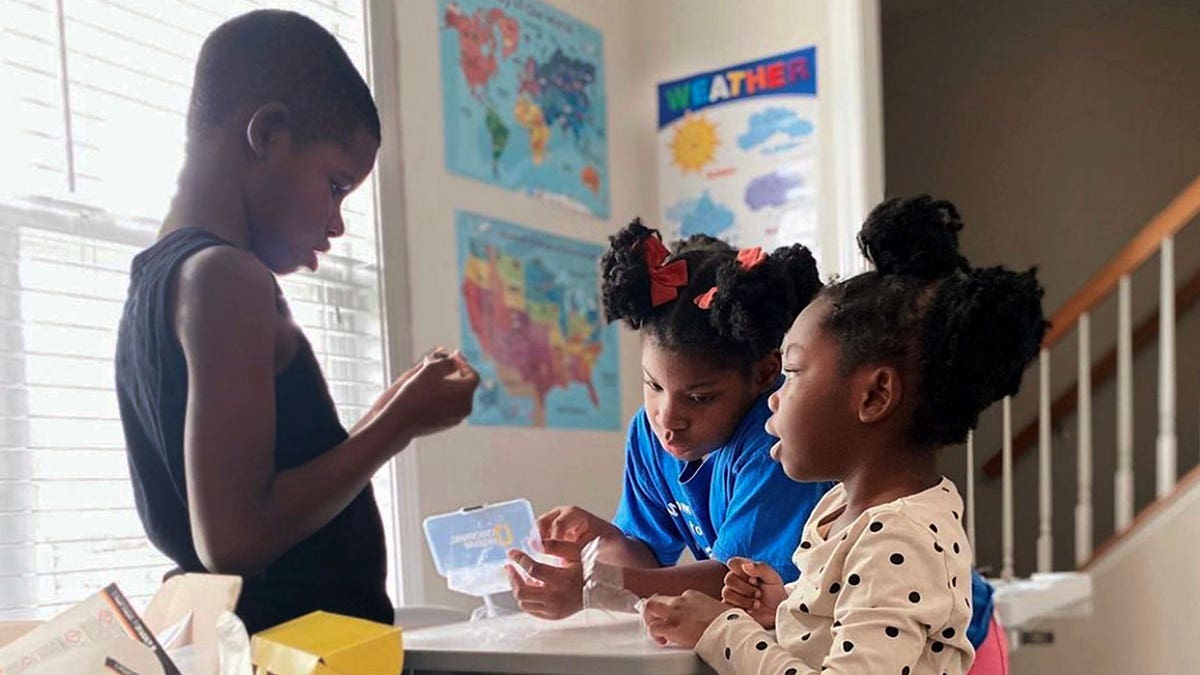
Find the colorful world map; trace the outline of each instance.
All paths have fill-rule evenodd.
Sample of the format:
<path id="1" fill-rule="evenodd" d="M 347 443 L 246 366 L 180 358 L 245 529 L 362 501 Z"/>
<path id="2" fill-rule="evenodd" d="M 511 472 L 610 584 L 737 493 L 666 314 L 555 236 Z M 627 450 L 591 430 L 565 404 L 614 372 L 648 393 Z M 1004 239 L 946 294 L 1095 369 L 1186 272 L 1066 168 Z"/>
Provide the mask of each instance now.
<path id="1" fill-rule="evenodd" d="M 464 354 L 479 367 L 482 378 L 471 423 L 565 428 L 618 429 L 620 425 L 616 327 L 605 325 L 599 309 L 597 261 L 603 249 L 597 245 L 554 236 L 466 212 L 457 213 Z"/>
<path id="2" fill-rule="evenodd" d="M 602 217 L 608 217 L 609 191 L 602 41 L 599 31 L 538 0 L 442 0 L 440 5 L 442 70 L 447 166 L 451 171 L 510 189 L 556 201 Z"/>

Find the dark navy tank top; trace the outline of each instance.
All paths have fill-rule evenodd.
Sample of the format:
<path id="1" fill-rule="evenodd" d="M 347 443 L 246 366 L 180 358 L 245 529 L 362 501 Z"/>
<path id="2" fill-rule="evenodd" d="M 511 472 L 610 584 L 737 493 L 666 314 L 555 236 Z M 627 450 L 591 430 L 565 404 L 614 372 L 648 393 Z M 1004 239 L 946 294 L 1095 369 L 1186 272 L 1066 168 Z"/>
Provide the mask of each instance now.
<path id="1" fill-rule="evenodd" d="M 133 258 L 128 296 L 119 328 L 115 368 L 118 398 L 137 510 L 150 541 L 179 567 L 171 573 L 205 571 L 194 546 L 189 519 L 184 454 L 184 424 L 188 391 L 187 363 L 174 331 L 170 297 L 173 276 L 183 261 L 206 247 L 231 244 L 201 228 L 186 228 L 170 233 Z M 252 633 L 319 609 L 391 624 L 394 610 L 386 593 L 386 553 L 383 527 L 370 484 L 337 517 L 254 576 L 246 578 L 236 612 Z M 310 343 L 301 333 L 297 353 L 275 380 L 275 464 L 279 471 L 302 465 L 347 439 Z M 276 285 L 277 304 L 286 312 L 282 294 Z"/>

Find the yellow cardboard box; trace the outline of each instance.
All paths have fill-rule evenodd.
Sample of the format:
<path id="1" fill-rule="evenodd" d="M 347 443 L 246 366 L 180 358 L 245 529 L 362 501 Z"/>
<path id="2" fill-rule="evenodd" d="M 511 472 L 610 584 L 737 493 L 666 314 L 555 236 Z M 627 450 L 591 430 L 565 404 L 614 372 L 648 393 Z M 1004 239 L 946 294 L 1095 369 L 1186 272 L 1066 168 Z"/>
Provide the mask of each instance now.
<path id="1" fill-rule="evenodd" d="M 251 653 L 256 674 L 289 675 L 399 675 L 403 666 L 403 646 L 401 630 L 397 627 L 330 613 L 318 611 L 256 634 L 251 640 Z"/>

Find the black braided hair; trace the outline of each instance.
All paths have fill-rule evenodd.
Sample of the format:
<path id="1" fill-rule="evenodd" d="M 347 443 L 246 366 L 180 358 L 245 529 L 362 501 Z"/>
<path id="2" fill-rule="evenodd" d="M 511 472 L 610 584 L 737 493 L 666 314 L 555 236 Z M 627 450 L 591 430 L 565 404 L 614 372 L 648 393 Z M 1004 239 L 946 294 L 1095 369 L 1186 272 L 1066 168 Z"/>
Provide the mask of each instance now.
<path id="1" fill-rule="evenodd" d="M 653 308 L 650 291 L 650 275 L 643 254 L 644 242 L 651 237 L 660 237 L 658 231 L 644 226 L 639 218 L 610 238 L 610 246 L 601 259 L 603 302 L 607 321 L 624 320 L 632 329 L 645 332 L 668 349 L 700 354 L 716 361 L 722 367 L 747 367 L 777 349 L 795 318 L 822 287 L 811 251 L 801 245 L 779 248 L 769 254 L 761 264 L 746 270 L 737 260 L 738 251 L 725 241 L 699 234 L 670 244 L 668 261 L 687 260 L 688 280 L 675 300 Z M 697 307 L 694 300 L 715 286 L 718 290 L 709 309 Z"/>
<path id="2" fill-rule="evenodd" d="M 1037 354 L 1048 326 L 1041 305 L 1043 290 L 1036 277 L 1036 268 L 1020 273 L 1000 267 L 973 269 L 958 251 L 958 233 L 964 225 L 954 204 L 924 195 L 904 199 L 892 198 L 872 210 L 858 236 L 860 250 L 876 269 L 827 287 L 820 296 L 831 304 L 824 326 L 839 341 L 841 370 L 846 373 L 866 363 L 891 363 L 916 376 L 918 399 L 911 426 L 911 441 L 920 447 L 934 447 L 963 442 L 986 406 L 1018 391 L 1025 368 Z"/>

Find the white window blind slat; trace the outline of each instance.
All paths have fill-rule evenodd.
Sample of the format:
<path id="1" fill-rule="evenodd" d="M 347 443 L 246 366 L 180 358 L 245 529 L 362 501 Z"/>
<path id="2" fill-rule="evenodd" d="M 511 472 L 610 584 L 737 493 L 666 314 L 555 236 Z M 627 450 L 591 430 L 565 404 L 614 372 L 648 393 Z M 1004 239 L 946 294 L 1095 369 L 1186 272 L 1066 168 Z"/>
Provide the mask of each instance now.
<path id="1" fill-rule="evenodd" d="M 122 462 L 125 458 L 124 451 L 72 449 L 67 451 L 34 451 L 32 458 L 38 475 L 53 475 L 58 480 L 68 481 L 77 480 L 106 479 L 128 481 L 128 469 Z"/>
<path id="2" fill-rule="evenodd" d="M 109 42 L 105 53 L 119 55 L 132 62 L 143 60 L 156 60 L 165 68 L 171 68 L 175 73 L 192 67 L 192 57 L 187 50 L 191 47 L 190 43 L 182 48 L 179 44 L 162 41 L 152 41 L 141 38 L 141 34 L 123 32 L 101 22 L 100 18 L 73 16 L 70 25 L 74 31 L 94 33 L 95 39 Z M 153 33 L 156 38 L 159 33 Z"/>
<path id="3" fill-rule="evenodd" d="M 79 417 L 65 421 L 61 418 L 31 418 L 27 422 L 29 430 L 29 443 L 31 448 L 48 448 L 70 446 L 84 439 L 98 447 L 124 448 L 124 443 L 121 427 L 117 420 L 96 420 Z"/>
<path id="4" fill-rule="evenodd" d="M 163 566 L 152 566 L 100 571 L 57 574 L 53 576 L 37 575 L 35 579 L 39 597 L 86 597 L 103 587 L 115 581 L 123 589 L 128 588 L 130 592 L 141 595 L 152 594 L 161 584 L 163 574 L 170 568 Z"/>
<path id="5" fill-rule="evenodd" d="M 183 156 L 184 122 L 196 54 L 205 35 L 225 19 L 267 4 L 305 12 L 337 35 L 362 73 L 367 71 L 362 0 L 299 0 L 267 3 L 245 0 L 71 0 L 65 3 L 61 35 L 54 2 L 0 0 L 0 145 L 6 148 L 0 163 L 0 618 L 48 617 L 115 580 L 134 602 L 152 595 L 170 564 L 148 544 L 135 511 L 113 384 L 112 357 L 132 256 L 152 242 L 172 193 Z M 335 241 L 318 274 L 300 273 L 279 279 L 296 319 L 312 343 L 343 421 L 349 426 L 368 409 L 384 385 L 383 332 L 379 317 L 379 268 L 370 183 L 345 201 L 347 236 Z M 390 549 L 394 551 L 391 472 L 386 468 L 375 481 Z M 393 560 L 390 590 L 396 589 Z"/>
<path id="6" fill-rule="evenodd" d="M 60 570 L 64 572 L 95 571 L 110 569 L 127 569 L 147 566 L 147 552 L 150 546 L 143 536 L 131 538 L 114 538 L 99 542 L 92 541 L 80 542 L 63 542 L 37 545 L 34 550 L 34 559 L 38 568 Z"/>
<path id="7" fill-rule="evenodd" d="M 210 16 L 197 20 L 196 16 L 180 18 L 180 10 L 189 7 L 178 3 L 148 2 L 136 0 L 72 0 L 72 4 L 79 3 L 70 10 L 98 19 L 120 31 L 162 39 L 166 36 L 173 37 L 190 35 L 198 46 L 208 31 L 204 26 L 214 26 L 220 23 L 220 18 Z M 240 13 L 235 2 L 233 10 L 224 16 L 229 17 Z M 249 9 L 243 3 L 240 12 Z"/>

